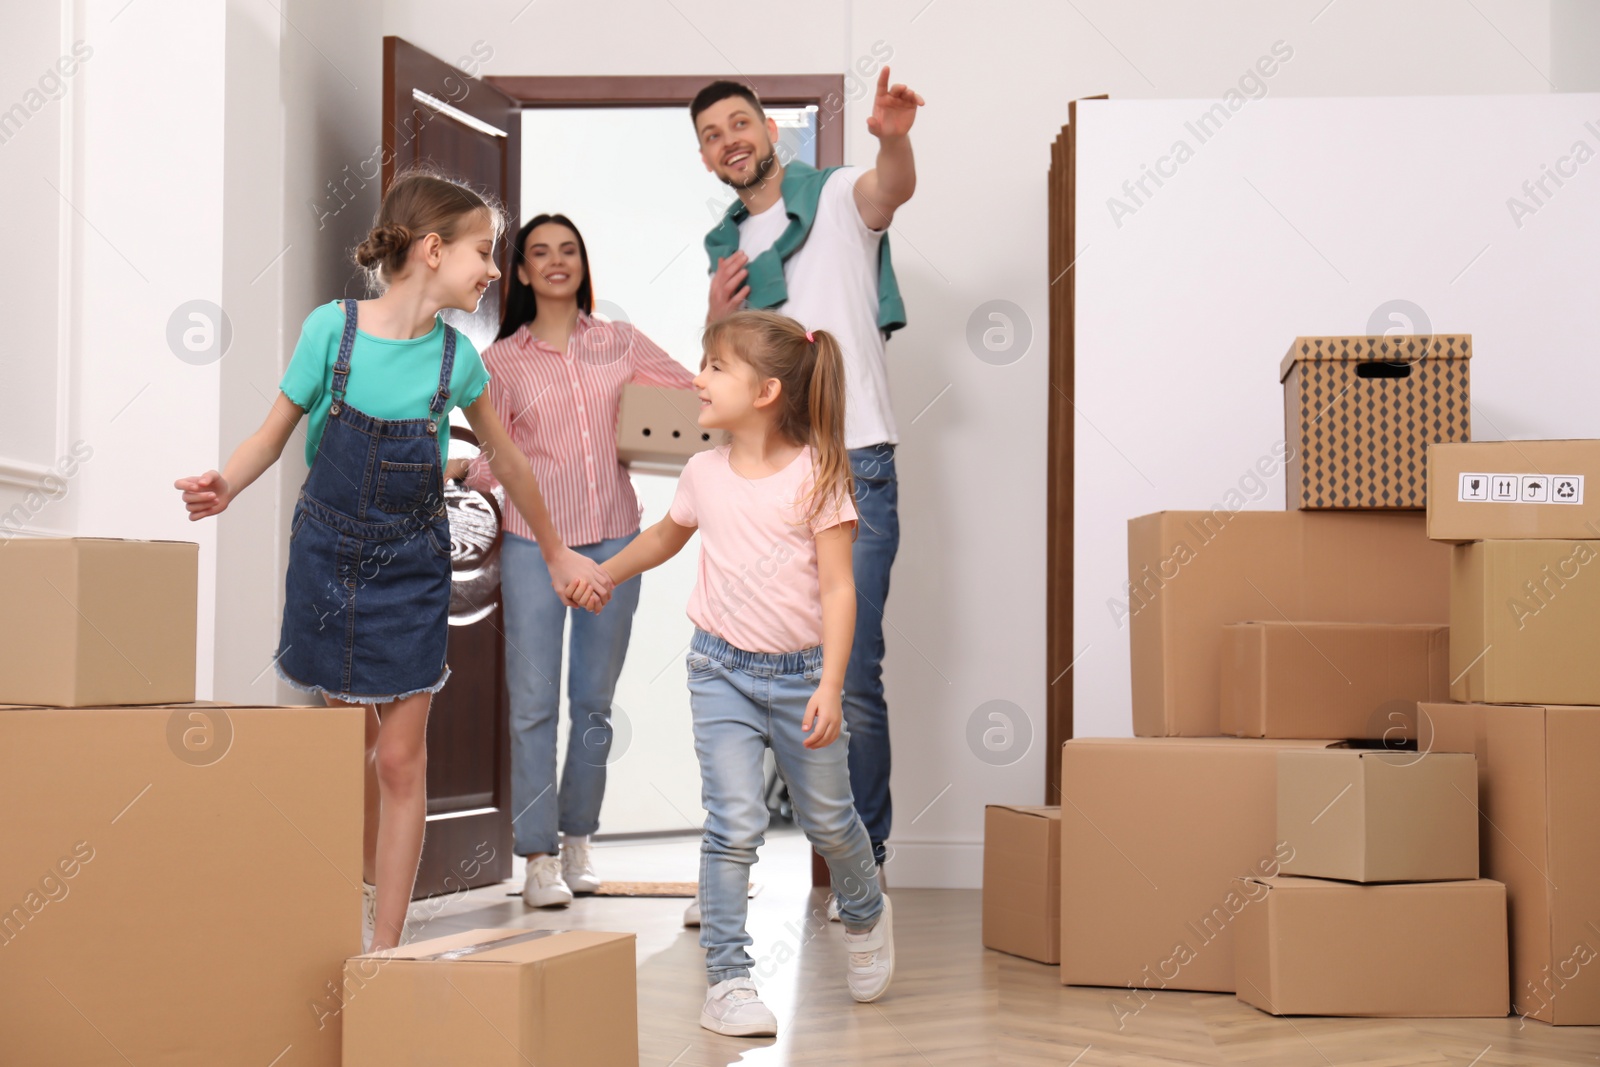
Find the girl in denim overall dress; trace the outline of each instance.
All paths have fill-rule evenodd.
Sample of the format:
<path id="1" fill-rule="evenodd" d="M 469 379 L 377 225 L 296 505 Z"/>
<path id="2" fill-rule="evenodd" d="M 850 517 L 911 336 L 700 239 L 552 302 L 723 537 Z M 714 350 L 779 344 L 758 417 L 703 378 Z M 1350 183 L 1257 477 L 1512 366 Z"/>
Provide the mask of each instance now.
<path id="1" fill-rule="evenodd" d="M 451 568 L 442 476 L 450 410 L 461 406 L 511 501 L 537 532 L 558 591 L 580 580 L 597 582 L 592 610 L 610 598 L 610 580 L 590 561 L 561 544 L 528 463 L 510 441 L 485 394 L 489 378 L 476 349 L 438 316 L 447 307 L 471 312 L 500 273 L 493 259 L 502 219 L 475 191 L 449 178 L 413 171 L 393 181 L 373 229 L 354 254 L 382 291 L 375 300 L 330 302 L 310 313 L 265 424 L 235 450 L 222 471 L 177 480 L 192 521 L 219 513 L 278 459 L 303 415 L 308 417 L 306 455 L 310 470 L 292 515 L 284 615 L 275 666 L 285 682 L 334 704 L 367 705 L 363 950 L 398 947 L 419 861 L 425 820 L 426 723 L 431 696 L 445 684 Z"/>
<path id="2" fill-rule="evenodd" d="M 754 987 L 746 926 L 749 871 L 769 820 L 764 798 L 764 751 L 772 748 L 802 830 L 827 863 L 845 931 L 846 979 L 854 999 L 869 1003 L 884 994 L 894 971 L 890 899 L 881 891 L 872 844 L 852 802 L 841 701 L 856 619 L 851 549 L 856 514 L 850 464 L 844 445 L 844 368 L 838 343 L 826 332 L 807 333 L 795 320 L 765 310 L 734 313 L 705 329 L 702 370 L 696 378 L 702 427 L 727 430 L 730 443 L 694 456 L 685 467 L 669 515 L 601 565 L 615 585 L 668 560 L 700 530 L 700 568 L 688 612 L 696 627 L 687 658 L 695 746 L 701 767 L 705 823 L 699 889 L 702 946 L 707 949 L 708 991 L 699 1021 L 707 1029 L 734 1036 L 774 1036 L 777 1021 Z M 574 599 L 597 608 L 599 594 L 581 581 L 566 591 Z"/>

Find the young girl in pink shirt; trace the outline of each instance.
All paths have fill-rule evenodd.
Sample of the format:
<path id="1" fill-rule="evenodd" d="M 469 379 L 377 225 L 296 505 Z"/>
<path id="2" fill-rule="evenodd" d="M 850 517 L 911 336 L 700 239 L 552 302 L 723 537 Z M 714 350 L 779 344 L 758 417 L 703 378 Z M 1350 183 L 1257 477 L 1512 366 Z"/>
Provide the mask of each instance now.
<path id="1" fill-rule="evenodd" d="M 890 902 L 879 886 L 873 847 L 852 803 L 841 701 L 856 619 L 851 546 L 856 515 L 850 465 L 843 438 L 845 385 L 841 350 L 832 336 L 770 311 L 745 311 L 714 322 L 704 331 L 702 368 L 694 383 L 700 398 L 699 425 L 728 432 L 730 443 L 694 456 L 686 465 L 668 515 L 601 565 L 615 586 L 668 560 L 699 530 L 702 554 L 688 613 L 696 628 L 687 658 L 694 735 L 706 811 L 700 876 L 701 944 L 707 951 L 708 989 L 700 1025 L 734 1036 L 774 1036 L 777 1022 L 752 983 L 746 924 L 749 873 L 769 820 L 764 800 L 763 750 L 772 748 L 802 829 L 828 864 L 845 931 L 848 985 L 856 1001 L 873 1002 L 886 991 L 894 968 Z M 568 587 L 568 597 L 584 604 L 593 593 L 581 580 Z"/>

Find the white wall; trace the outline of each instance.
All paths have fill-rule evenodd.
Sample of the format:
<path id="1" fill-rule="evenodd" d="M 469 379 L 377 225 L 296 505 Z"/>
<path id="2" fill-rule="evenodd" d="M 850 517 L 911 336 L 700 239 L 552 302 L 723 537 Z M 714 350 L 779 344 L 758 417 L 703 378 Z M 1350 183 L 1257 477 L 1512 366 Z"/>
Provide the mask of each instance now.
<path id="1" fill-rule="evenodd" d="M 1298 56 L 1272 88 L 1279 96 L 1538 93 L 1588 72 L 1596 28 L 1581 5 L 1534 0 L 1426 0 L 1401 6 L 1369 0 L 1192 3 L 960 4 L 945 0 L 829 0 L 804 10 L 692 0 L 545 5 L 516 0 L 446 8 L 421 0 L 285 6 L 286 28 L 266 3 L 154 5 L 94 1 L 52 41 L 29 19 L 4 43 L 9 102 L 56 46 L 86 35 L 97 51 L 59 105 L 28 122 L 68 123 L 74 104 L 84 109 L 58 170 L 81 210 L 152 279 L 144 284 L 80 217 L 60 214 L 70 272 L 70 351 L 66 429 L 105 441 L 72 497 L 47 513 L 49 528 L 202 539 L 208 620 L 213 588 L 228 592 L 202 639 L 203 684 L 216 662 L 218 695 L 250 694 L 260 651 L 273 649 L 282 550 L 273 539 L 300 479 L 292 458 L 276 478 L 277 515 L 250 518 L 261 533 L 231 545 L 184 523 L 168 495 L 173 474 L 213 462 L 261 416 L 249 410 L 251 382 L 269 392 L 307 310 L 344 291 L 349 273 L 339 259 L 376 208 L 376 187 L 352 188 L 353 201 L 320 229 L 307 205 L 369 155 L 378 140 L 381 34 L 397 33 L 449 61 L 482 39 L 496 50 L 486 72 L 528 74 L 841 72 L 886 41 L 895 73 L 929 100 L 914 137 L 922 184 L 895 224 L 896 259 L 912 322 L 888 348 L 899 421 L 904 535 L 889 612 L 887 681 L 894 710 L 897 884 L 977 884 L 982 803 L 1040 801 L 1044 731 L 1045 179 L 1049 145 L 1075 96 L 1216 99 L 1275 38 L 1293 39 Z M 256 285 L 281 285 L 276 357 L 252 347 L 239 366 L 195 368 L 174 359 L 163 342 L 166 318 L 183 299 L 237 300 L 252 330 L 272 318 L 246 276 L 276 235 L 289 250 Z M 1019 304 L 1032 327 L 1033 345 L 1008 366 L 978 360 L 965 339 L 969 316 L 995 298 Z M 983 763 L 966 741 L 973 712 L 993 699 L 1015 703 L 1033 735 L 1015 764 Z M 37 174 L 13 175 L 13 160 L 50 169 L 51 147 L 0 144 L 8 192 L 16 180 L 24 203 L 47 203 Z M 846 108 L 848 160 L 870 164 L 872 145 L 860 101 Z M 237 138 L 278 140 L 284 170 L 252 182 L 229 167 L 273 167 L 271 144 L 235 152 Z M 7 291 L 49 303 L 49 290 L 21 284 L 35 261 L 11 257 Z M 49 224 L 27 230 L 49 270 Z M 261 86 L 246 85 L 224 62 L 263 72 Z M 272 215 L 281 221 L 240 216 L 228 197 Z M 110 418 L 148 378 L 151 386 L 112 423 Z M 269 72 L 277 39 L 277 85 Z"/>
<path id="2" fill-rule="evenodd" d="M 1213 509 L 1235 490 L 1251 509 L 1283 509 L 1285 490 L 1278 449 L 1285 436 L 1278 366 L 1296 336 L 1402 332 L 1470 334 L 1473 439 L 1593 437 L 1600 429 L 1593 401 L 1600 387 L 1592 340 L 1600 326 L 1600 260 L 1600 93 L 1514 96 L 1250 100 L 1203 144 L 1190 126 L 1206 105 L 1200 101 L 1094 102 L 1079 106 L 1078 222 L 1083 251 L 1078 265 L 1077 494 L 1074 697 L 1080 734 L 1131 735 L 1125 584 L 1128 518 L 1163 509 Z M 1170 176 L 1128 213 L 1123 181 L 1138 178 L 1181 140 L 1195 150 L 1188 162 L 1163 164 Z M 1544 174 L 1557 165 L 1569 173 L 1559 188 Z M 1255 465 L 1264 458 L 1278 473 L 1262 480 Z M 1544 178 L 1537 202 L 1521 187 Z M 1379 312 L 1396 299 L 1418 310 Z M 1460 151 L 1473 141 L 1493 145 L 1493 151 Z M 1590 162 L 1570 157 L 1579 141 Z"/>

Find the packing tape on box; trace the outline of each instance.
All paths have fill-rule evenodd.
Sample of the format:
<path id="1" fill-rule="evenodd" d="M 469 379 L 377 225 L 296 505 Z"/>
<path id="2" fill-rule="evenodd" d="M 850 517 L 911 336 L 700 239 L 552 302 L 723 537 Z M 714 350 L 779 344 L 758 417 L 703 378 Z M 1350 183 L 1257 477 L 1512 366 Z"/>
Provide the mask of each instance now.
<path id="1" fill-rule="evenodd" d="M 529 942 L 563 932 L 556 930 L 535 930 L 522 934 L 478 943 L 447 950 L 425 956 L 411 957 L 414 961 L 446 961 L 467 958 L 475 954 Z"/>

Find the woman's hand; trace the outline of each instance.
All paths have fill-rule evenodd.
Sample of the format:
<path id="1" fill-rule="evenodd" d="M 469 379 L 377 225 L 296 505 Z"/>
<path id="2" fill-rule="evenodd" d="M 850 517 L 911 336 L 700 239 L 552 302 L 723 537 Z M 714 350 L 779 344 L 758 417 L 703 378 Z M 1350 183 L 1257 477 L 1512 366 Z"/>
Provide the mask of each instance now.
<path id="1" fill-rule="evenodd" d="M 213 470 L 199 476 L 182 478 L 175 481 L 174 487 L 182 492 L 182 498 L 189 512 L 190 521 L 195 521 L 218 514 L 226 509 L 234 495 L 226 479 L 218 472 Z"/>
<path id="2" fill-rule="evenodd" d="M 464 458 L 454 458 L 446 462 L 443 475 L 445 481 L 460 481 L 466 478 L 470 461 Z"/>
<path id="3" fill-rule="evenodd" d="M 547 561 L 552 580 L 552 587 L 568 606 L 577 607 L 596 613 L 610 601 L 613 584 L 610 576 L 599 564 L 569 547 L 563 547 L 552 560 Z M 568 596 L 567 590 L 579 582 L 585 583 L 592 595 L 580 601 Z"/>
<path id="4" fill-rule="evenodd" d="M 580 607 L 593 613 L 598 614 L 604 603 L 600 598 L 598 591 L 585 580 L 580 579 L 572 583 L 565 591 L 563 598 L 573 606 Z"/>
<path id="5" fill-rule="evenodd" d="M 811 734 L 802 744 L 809 749 L 820 749 L 832 743 L 840 734 L 842 722 L 842 690 L 820 686 L 809 699 L 802 722 L 802 731 Z"/>

